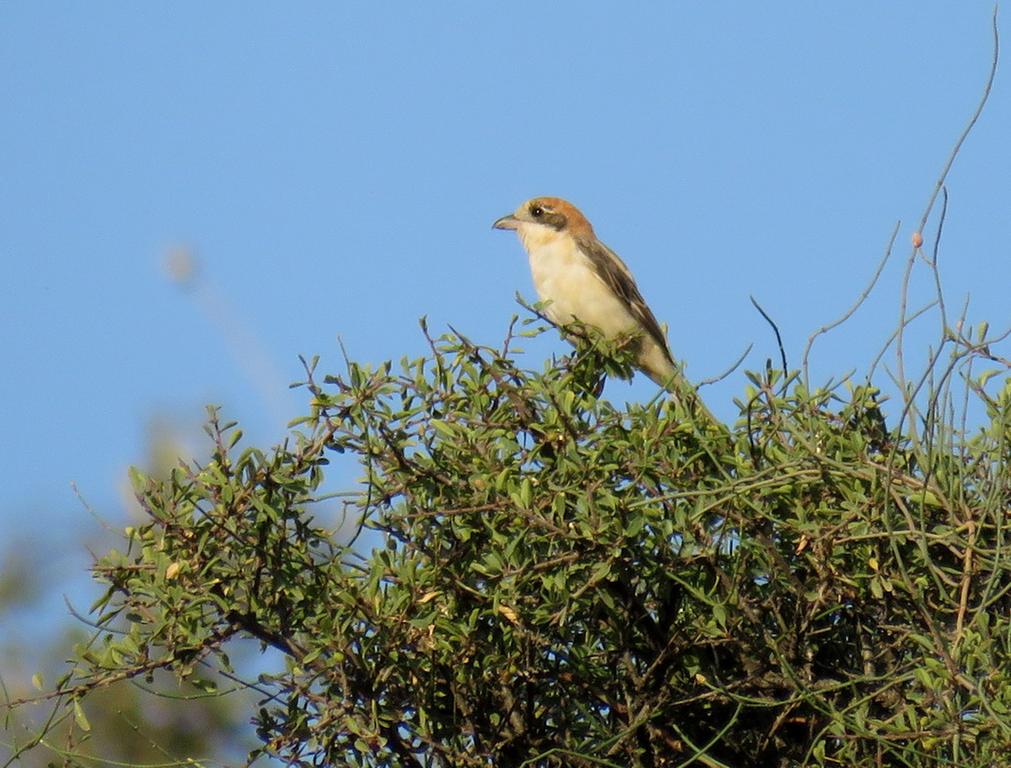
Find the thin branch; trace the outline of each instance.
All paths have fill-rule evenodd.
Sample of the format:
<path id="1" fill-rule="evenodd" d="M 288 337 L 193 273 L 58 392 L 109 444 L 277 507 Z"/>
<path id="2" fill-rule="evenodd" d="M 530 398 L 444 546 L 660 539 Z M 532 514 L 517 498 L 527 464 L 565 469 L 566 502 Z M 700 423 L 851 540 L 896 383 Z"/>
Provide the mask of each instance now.
<path id="1" fill-rule="evenodd" d="M 873 380 L 874 373 L 878 365 L 890 346 L 895 340 L 899 333 L 899 329 L 897 327 L 888 338 L 872 362 L 867 375 L 867 381 Z M 937 305 L 936 299 L 919 308 L 906 319 L 906 326 L 918 318 Z"/>
<path id="2" fill-rule="evenodd" d="M 780 353 L 784 378 L 788 378 L 788 368 L 787 359 L 782 341 L 781 335 L 777 325 L 759 304 L 753 296 L 749 296 L 750 301 L 766 321 L 772 328 L 774 332 Z"/>
<path id="3" fill-rule="evenodd" d="M 935 288 L 941 317 L 942 333 L 946 335 L 949 331 L 943 293 L 938 266 L 939 248 L 948 206 L 948 195 L 947 188 L 943 187 L 942 208 L 938 223 L 933 246 L 932 257 L 929 263 L 935 279 Z"/>
<path id="4" fill-rule="evenodd" d="M 948 158 L 936 183 L 935 188 L 928 202 L 920 221 L 919 232 L 924 229 L 937 197 L 943 188 L 947 176 L 962 146 L 978 120 L 988 100 L 994 82 L 998 64 L 1000 49 L 1000 43 L 997 19 L 999 6 L 995 3 L 992 15 L 993 51 L 990 69 L 982 95 L 976 109 L 959 137 Z"/>
<path id="5" fill-rule="evenodd" d="M 751 351 L 754 345 L 753 343 L 749 343 L 748 345 L 731 366 L 723 372 L 715 376 L 704 379 L 696 383 L 697 388 L 719 382 L 726 378 L 730 375 L 742 364 L 744 360 Z"/>
<path id="6" fill-rule="evenodd" d="M 839 326 L 848 320 L 866 300 L 876 284 L 885 266 L 891 255 L 895 241 L 902 221 L 897 221 L 889 240 L 885 251 L 870 281 L 854 303 L 844 314 L 834 321 L 822 326 L 809 336 L 802 358 L 802 365 L 805 387 L 809 386 L 809 354 L 816 339 Z"/>

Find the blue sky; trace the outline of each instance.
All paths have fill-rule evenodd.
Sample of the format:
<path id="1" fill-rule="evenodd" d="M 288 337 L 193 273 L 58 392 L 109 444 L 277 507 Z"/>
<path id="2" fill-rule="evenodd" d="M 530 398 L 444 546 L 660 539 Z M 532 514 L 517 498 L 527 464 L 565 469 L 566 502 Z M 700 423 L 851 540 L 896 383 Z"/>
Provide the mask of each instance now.
<path id="1" fill-rule="evenodd" d="M 499 342 L 513 313 L 515 290 L 533 298 L 526 261 L 513 235 L 489 229 L 492 221 L 534 194 L 566 196 L 592 218 L 599 236 L 628 261 L 656 315 L 670 326 L 671 346 L 696 380 L 724 370 L 751 341 L 750 368 L 777 354 L 771 335 L 747 300 L 753 294 L 778 322 L 793 366 L 809 333 L 846 309 L 865 286 L 898 219 L 897 252 L 878 290 L 852 321 L 815 347 L 816 380 L 866 366 L 897 321 L 899 280 L 913 230 L 951 147 L 977 103 L 992 58 L 989 4 L 908 1 L 855 7 L 849 4 L 600 3 L 300 3 L 3 3 L 0 7 L 0 218 L 3 465 L 0 518 L 49 560 L 54 533 L 76 558 L 80 533 L 96 527 L 70 488 L 73 481 L 100 515 L 121 522 L 125 467 L 143 460 L 152 419 L 169 420 L 198 447 L 204 403 L 219 403 L 259 445 L 279 441 L 286 421 L 304 412 L 304 394 L 285 387 L 301 375 L 297 354 L 320 354 L 324 370 L 340 369 L 339 336 L 354 359 L 377 361 L 425 352 L 416 321 L 425 314 L 436 331 L 452 325 L 486 344 Z M 989 105 L 949 177 L 950 205 L 940 257 L 945 283 L 954 303 L 971 294 L 971 317 L 1008 325 L 1011 227 L 1011 98 L 1000 72 Z M 191 247 L 200 265 L 196 285 L 186 292 L 165 276 L 164 256 L 174 247 Z M 715 412 L 730 418 L 745 383 L 741 373 L 705 392 Z M 656 390 L 646 380 L 608 385 L 614 399 L 647 398 Z M 528 347 L 532 367 L 566 346 L 550 333 Z M 934 321 L 913 329 L 908 344 L 923 348 L 938 335 Z M 929 295 L 925 273 L 915 279 L 915 297 Z M 351 482 L 353 469 L 337 467 L 336 482 Z"/>

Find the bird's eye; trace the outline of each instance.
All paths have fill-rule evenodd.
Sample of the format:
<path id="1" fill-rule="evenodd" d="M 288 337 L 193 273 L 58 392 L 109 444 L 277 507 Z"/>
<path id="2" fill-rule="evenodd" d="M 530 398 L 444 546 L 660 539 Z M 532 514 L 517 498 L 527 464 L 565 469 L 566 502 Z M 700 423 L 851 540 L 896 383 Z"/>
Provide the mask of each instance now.
<path id="1" fill-rule="evenodd" d="M 539 206 L 535 206 L 531 208 L 531 214 L 534 218 L 538 218 L 542 216 L 544 212 L 543 208 Z"/>

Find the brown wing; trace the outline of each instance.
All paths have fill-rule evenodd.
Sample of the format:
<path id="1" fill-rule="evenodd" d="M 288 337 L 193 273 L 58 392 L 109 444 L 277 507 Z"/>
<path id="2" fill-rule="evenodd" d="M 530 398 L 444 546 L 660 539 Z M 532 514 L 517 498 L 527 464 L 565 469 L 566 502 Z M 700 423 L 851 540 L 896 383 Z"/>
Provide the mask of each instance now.
<path id="1" fill-rule="evenodd" d="M 647 305 L 638 289 L 631 272 L 619 256 L 597 239 L 579 239 L 579 244 L 584 253 L 588 255 L 595 271 L 605 284 L 627 303 L 633 315 L 641 324 L 647 333 L 661 348 L 669 360 L 674 363 L 666 340 L 657 320 Z"/>

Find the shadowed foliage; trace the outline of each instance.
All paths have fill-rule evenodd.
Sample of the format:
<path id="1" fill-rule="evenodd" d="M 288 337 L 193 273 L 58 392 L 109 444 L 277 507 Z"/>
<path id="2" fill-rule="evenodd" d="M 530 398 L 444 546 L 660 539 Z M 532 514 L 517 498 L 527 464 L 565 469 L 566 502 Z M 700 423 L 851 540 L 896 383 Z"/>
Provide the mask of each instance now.
<path id="1" fill-rule="evenodd" d="M 904 433 L 887 425 L 872 387 L 807 392 L 795 376 L 751 375 L 734 430 L 697 418 L 667 397 L 619 408 L 596 395 L 601 369 L 628 374 L 629 350 L 583 346 L 570 358 L 541 372 L 519 369 L 509 343 L 492 350 L 454 334 L 433 340 L 428 357 L 371 370 L 351 363 L 347 374 L 317 383 L 309 366 L 312 413 L 298 422 L 286 443 L 268 453 L 237 447 L 241 433 L 213 417 L 214 456 L 204 466 L 180 466 L 161 482 L 136 474 L 136 488 L 151 522 L 127 530 L 124 550 L 103 556 L 94 571 L 109 589 L 95 607 L 99 630 L 57 692 L 84 716 L 94 691 L 165 667 L 213 692 L 233 639 L 251 636 L 286 655 L 286 669 L 255 681 L 262 701 L 254 716 L 264 752 L 296 765 L 573 766 L 995 765 L 1011 760 L 1010 570 L 1003 518 L 1010 501 L 1011 389 L 990 398 L 977 378 L 969 390 L 987 407 L 988 425 L 974 434 L 959 434 L 935 407 Z M 382 544 L 364 556 L 313 521 L 324 469 L 333 453 L 355 454 L 364 468 L 361 488 L 343 499 L 348 517 L 382 533 Z M 961 347 L 953 359 L 965 366 L 980 352 Z"/>

